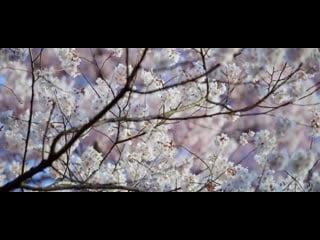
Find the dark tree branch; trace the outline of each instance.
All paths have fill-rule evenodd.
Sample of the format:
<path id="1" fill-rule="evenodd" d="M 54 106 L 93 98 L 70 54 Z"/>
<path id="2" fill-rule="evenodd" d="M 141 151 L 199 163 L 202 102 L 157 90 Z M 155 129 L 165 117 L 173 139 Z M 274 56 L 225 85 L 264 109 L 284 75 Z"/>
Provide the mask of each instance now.
<path id="1" fill-rule="evenodd" d="M 81 136 L 95 124 L 122 99 L 125 95 L 130 89 L 131 83 L 132 83 L 140 68 L 142 63 L 145 58 L 149 48 L 145 48 L 139 61 L 128 78 L 125 86 L 111 102 L 92 119 L 88 123 L 81 127 L 69 141 L 69 142 L 58 151 L 56 153 L 56 146 L 61 138 L 61 137 L 66 136 L 64 132 L 60 133 L 54 140 L 51 146 L 50 153 L 47 159 L 42 161 L 39 165 L 22 174 L 18 177 L 4 186 L 0 188 L 0 192 L 5 192 L 12 191 L 20 187 L 23 182 L 31 178 L 35 175 L 41 172 L 50 166 L 64 154 L 68 151 L 77 140 L 81 138 Z"/>
<path id="2" fill-rule="evenodd" d="M 62 185 L 46 187 L 35 187 L 27 185 L 23 185 L 23 188 L 30 191 L 45 192 L 55 192 L 71 190 L 82 191 L 89 190 L 94 191 L 92 190 L 101 191 L 109 191 L 113 190 L 118 191 L 139 192 L 143 192 L 143 191 L 137 188 L 127 186 L 123 186 L 111 184 L 81 184 L 77 185 L 67 184 L 66 185 Z"/>
<path id="3" fill-rule="evenodd" d="M 25 144 L 25 148 L 22 163 L 21 174 L 24 174 L 25 170 L 26 160 L 28 152 L 29 143 L 31 130 L 32 125 L 33 113 L 34 106 L 35 86 L 36 79 L 35 75 L 34 62 L 33 56 L 31 48 L 29 48 L 30 61 L 31 67 L 31 75 L 32 79 L 31 94 L 30 107 L 28 125 L 27 134 Z"/>

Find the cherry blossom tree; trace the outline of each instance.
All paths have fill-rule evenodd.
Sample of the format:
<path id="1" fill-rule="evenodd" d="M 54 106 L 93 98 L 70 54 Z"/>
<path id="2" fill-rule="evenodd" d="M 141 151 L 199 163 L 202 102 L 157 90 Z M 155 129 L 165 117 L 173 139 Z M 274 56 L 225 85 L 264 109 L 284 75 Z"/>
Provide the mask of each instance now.
<path id="1" fill-rule="evenodd" d="M 320 52 L 318 48 L 101 48 L 0 48 L 0 191 L 112 191 L 139 192 L 150 191 L 173 192 L 192 191 L 196 192 L 263 191 L 320 191 L 319 159 L 320 111 Z"/>

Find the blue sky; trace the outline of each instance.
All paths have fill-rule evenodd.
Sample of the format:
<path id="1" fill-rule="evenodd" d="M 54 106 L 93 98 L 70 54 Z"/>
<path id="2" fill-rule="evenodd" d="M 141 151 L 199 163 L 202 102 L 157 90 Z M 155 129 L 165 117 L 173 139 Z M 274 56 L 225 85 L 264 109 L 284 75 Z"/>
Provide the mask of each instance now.
<path id="1" fill-rule="evenodd" d="M 4 77 L 0 75 L 0 84 L 4 84 L 5 82 L 5 81 Z"/>

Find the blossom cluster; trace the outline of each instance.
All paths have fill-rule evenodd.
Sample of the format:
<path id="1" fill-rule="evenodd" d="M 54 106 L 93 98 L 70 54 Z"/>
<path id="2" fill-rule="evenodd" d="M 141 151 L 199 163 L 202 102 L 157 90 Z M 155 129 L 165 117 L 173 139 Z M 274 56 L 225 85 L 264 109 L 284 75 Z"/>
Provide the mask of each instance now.
<path id="1" fill-rule="evenodd" d="M 153 48 L 149 49 L 101 48 L 55 48 L 51 49 L 35 48 L 0 48 L 0 77 L 4 79 L 0 86 L 0 188 L 13 181 L 33 167 L 51 161 L 47 166 L 12 190 L 39 191 L 80 191 L 156 191 L 169 192 L 192 191 L 198 192 L 261 191 L 320 191 L 319 161 L 320 155 L 318 148 L 320 133 L 320 97 L 318 93 L 320 81 L 320 53 L 318 48 Z"/>

